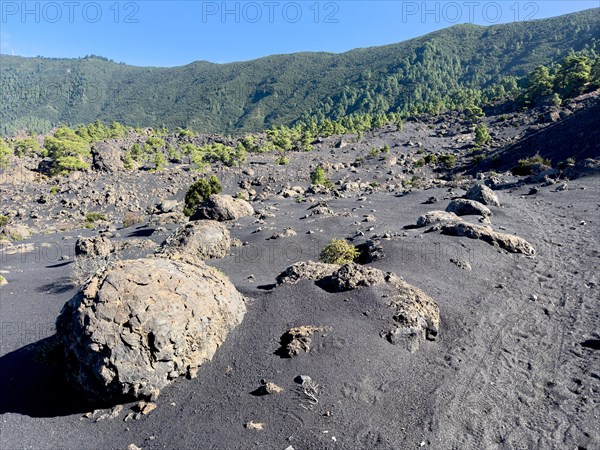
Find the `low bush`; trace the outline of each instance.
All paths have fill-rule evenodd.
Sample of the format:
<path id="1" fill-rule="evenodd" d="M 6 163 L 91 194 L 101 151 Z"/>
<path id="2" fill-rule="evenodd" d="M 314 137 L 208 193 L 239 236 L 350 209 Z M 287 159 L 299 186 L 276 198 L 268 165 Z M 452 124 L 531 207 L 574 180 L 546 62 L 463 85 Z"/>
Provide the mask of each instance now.
<path id="1" fill-rule="evenodd" d="M 334 239 L 324 247 L 320 254 L 319 261 L 332 264 L 343 264 L 353 262 L 359 255 L 359 250 L 354 245 L 350 244 L 344 239 Z"/>
<path id="2" fill-rule="evenodd" d="M 532 157 L 524 159 L 519 160 L 517 166 L 512 167 L 511 171 L 514 175 L 527 176 L 532 174 L 535 167 L 544 168 L 551 168 L 551 160 L 542 158 L 538 153 Z"/>
<path id="3" fill-rule="evenodd" d="M 123 219 L 123 228 L 128 228 L 134 225 L 142 223 L 146 220 L 145 219 L 143 215 L 139 213 L 133 212 L 126 212 Z"/>

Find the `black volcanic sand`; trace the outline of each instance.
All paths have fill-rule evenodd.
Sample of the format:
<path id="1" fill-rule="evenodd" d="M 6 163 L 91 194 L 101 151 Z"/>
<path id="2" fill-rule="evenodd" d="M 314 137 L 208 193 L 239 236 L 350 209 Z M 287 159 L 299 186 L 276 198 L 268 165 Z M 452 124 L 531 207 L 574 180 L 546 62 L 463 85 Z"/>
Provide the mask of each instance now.
<path id="1" fill-rule="evenodd" d="M 537 195 L 527 196 L 528 186 L 497 191 L 503 206 L 493 209 L 492 227 L 526 238 L 538 251 L 534 258 L 504 252 L 483 242 L 407 228 L 425 211 L 445 208 L 452 194 L 440 187 L 401 196 L 381 192 L 361 197 L 326 200 L 336 217 L 314 216 L 302 219 L 311 203 L 296 203 L 293 198 L 265 202 L 278 208 L 262 226 L 245 217 L 230 228 L 233 236 L 248 244 L 232 248 L 230 256 L 209 263 L 222 269 L 249 301 L 247 315 L 210 362 L 202 366 L 196 380 L 181 379 L 162 391 L 156 410 L 136 421 L 124 422 L 130 403 L 117 419 L 95 422 L 82 414 L 114 405 L 90 405 L 62 380 L 59 360 L 51 354 L 54 319 L 75 290 L 69 283 L 76 232 L 36 236 L 21 243 L 33 245 L 33 252 L 2 256 L 2 271 L 9 284 L 0 288 L 2 335 L 0 358 L 0 448 L 124 449 L 132 443 L 142 448 L 261 449 L 355 449 L 359 448 L 402 449 L 418 448 L 449 449 L 532 448 L 555 449 L 600 448 L 598 411 L 600 383 L 598 300 L 600 253 L 600 176 L 590 176 L 570 182 L 568 191 L 555 192 L 555 186 L 543 187 Z M 392 318 L 377 288 L 330 294 L 308 281 L 274 288 L 275 277 L 293 262 L 318 258 L 318 251 L 333 237 L 352 237 L 361 229 L 366 236 L 389 234 L 382 241 L 385 257 L 371 265 L 395 273 L 432 296 L 440 304 L 441 332 L 436 342 L 425 342 L 413 353 L 380 337 Z M 281 335 L 291 326 L 312 325 L 332 327 L 328 333 L 314 335 L 312 351 L 287 359 L 276 355 Z M 309 375 L 319 386 L 317 403 L 311 403 L 294 380 L 298 375 Z M 275 382 L 285 390 L 279 395 L 253 396 L 262 379 Z M 290 226 L 298 235 L 269 241 L 267 237 Z M 449 258 L 469 260 L 473 271 L 460 270 Z M 265 423 L 263 431 L 244 428 L 248 421 Z M 432 195 L 441 199 L 436 205 L 422 204 Z M 169 233 L 168 229 L 152 236 L 158 243 Z M 362 222 L 363 214 L 373 214 L 377 221 Z M 253 234 L 259 226 L 269 228 Z M 455 188 L 454 196 L 465 192 Z"/>

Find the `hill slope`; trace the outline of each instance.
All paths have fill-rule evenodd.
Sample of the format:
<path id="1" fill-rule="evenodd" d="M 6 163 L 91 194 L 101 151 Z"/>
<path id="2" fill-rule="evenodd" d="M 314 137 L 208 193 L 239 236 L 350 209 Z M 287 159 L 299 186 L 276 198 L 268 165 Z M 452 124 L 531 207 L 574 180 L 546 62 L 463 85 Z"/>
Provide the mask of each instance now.
<path id="1" fill-rule="evenodd" d="M 8 133 L 16 129 L 29 127 L 41 130 L 60 123 L 72 125 L 97 120 L 116 121 L 135 126 L 182 126 L 204 132 L 235 132 L 261 129 L 269 125 L 292 122 L 306 113 L 334 117 L 351 112 L 398 111 L 457 106 L 474 94 L 467 89 L 479 89 L 506 76 L 522 76 L 536 66 L 556 60 L 569 51 L 595 46 L 600 32 L 600 8 L 551 19 L 494 26 L 459 25 L 405 42 L 386 46 L 354 50 L 343 54 L 305 53 L 271 56 L 247 62 L 220 64 L 197 62 L 175 68 L 133 67 L 96 57 L 73 59 L 26 58 L 4 55 L 0 57 L 0 77 L 2 96 L 0 108 L 1 133 Z"/>

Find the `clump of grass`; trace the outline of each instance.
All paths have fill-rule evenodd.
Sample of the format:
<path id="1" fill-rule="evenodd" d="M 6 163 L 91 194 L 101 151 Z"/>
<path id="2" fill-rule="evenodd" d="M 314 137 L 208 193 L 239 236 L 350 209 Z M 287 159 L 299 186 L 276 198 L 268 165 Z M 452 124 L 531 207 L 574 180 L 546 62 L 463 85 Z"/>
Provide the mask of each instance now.
<path id="1" fill-rule="evenodd" d="M 98 212 L 90 212 L 86 214 L 86 216 L 84 226 L 86 228 L 92 228 L 94 227 L 96 222 L 101 221 L 106 221 L 107 219 L 106 215 L 102 213 Z"/>
<path id="2" fill-rule="evenodd" d="M 288 157 L 284 155 L 282 155 L 277 158 L 276 157 L 275 163 L 278 165 L 285 165 L 289 164 L 290 161 Z"/>
<path id="3" fill-rule="evenodd" d="M 0 227 L 3 227 L 10 223 L 11 221 L 10 217 L 4 215 L 0 215 Z"/>
<path id="4" fill-rule="evenodd" d="M 511 171 L 514 175 L 518 175 L 525 176 L 533 174 L 533 170 L 536 166 L 544 168 L 551 168 L 551 160 L 542 158 L 538 153 L 532 157 L 524 159 L 519 160 L 518 165 L 513 167 Z"/>
<path id="5" fill-rule="evenodd" d="M 333 238 L 331 242 L 324 247 L 320 254 L 320 261 L 331 264 L 343 264 L 353 262 L 359 255 L 359 250 L 354 245 L 350 244 L 344 239 L 339 239 Z"/>
<path id="6" fill-rule="evenodd" d="M 438 158 L 440 163 L 444 164 L 447 167 L 453 167 L 456 163 L 456 156 L 452 154 L 443 154 Z"/>

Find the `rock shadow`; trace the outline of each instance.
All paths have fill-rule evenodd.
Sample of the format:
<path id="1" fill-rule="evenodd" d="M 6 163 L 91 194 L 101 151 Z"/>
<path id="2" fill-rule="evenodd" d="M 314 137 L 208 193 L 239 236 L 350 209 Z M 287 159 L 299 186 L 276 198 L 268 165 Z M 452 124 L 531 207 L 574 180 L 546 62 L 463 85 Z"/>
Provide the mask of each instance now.
<path id="1" fill-rule="evenodd" d="M 65 367 L 61 349 L 55 335 L 26 346 L 0 357 L 0 383 L 2 390 L 0 397 L 0 414 L 11 413 L 24 415 L 32 417 L 52 417 L 82 414 L 98 409 L 110 408 L 116 405 L 117 401 L 109 402 L 93 401 L 86 398 L 72 383 L 68 382 L 65 376 Z"/>

